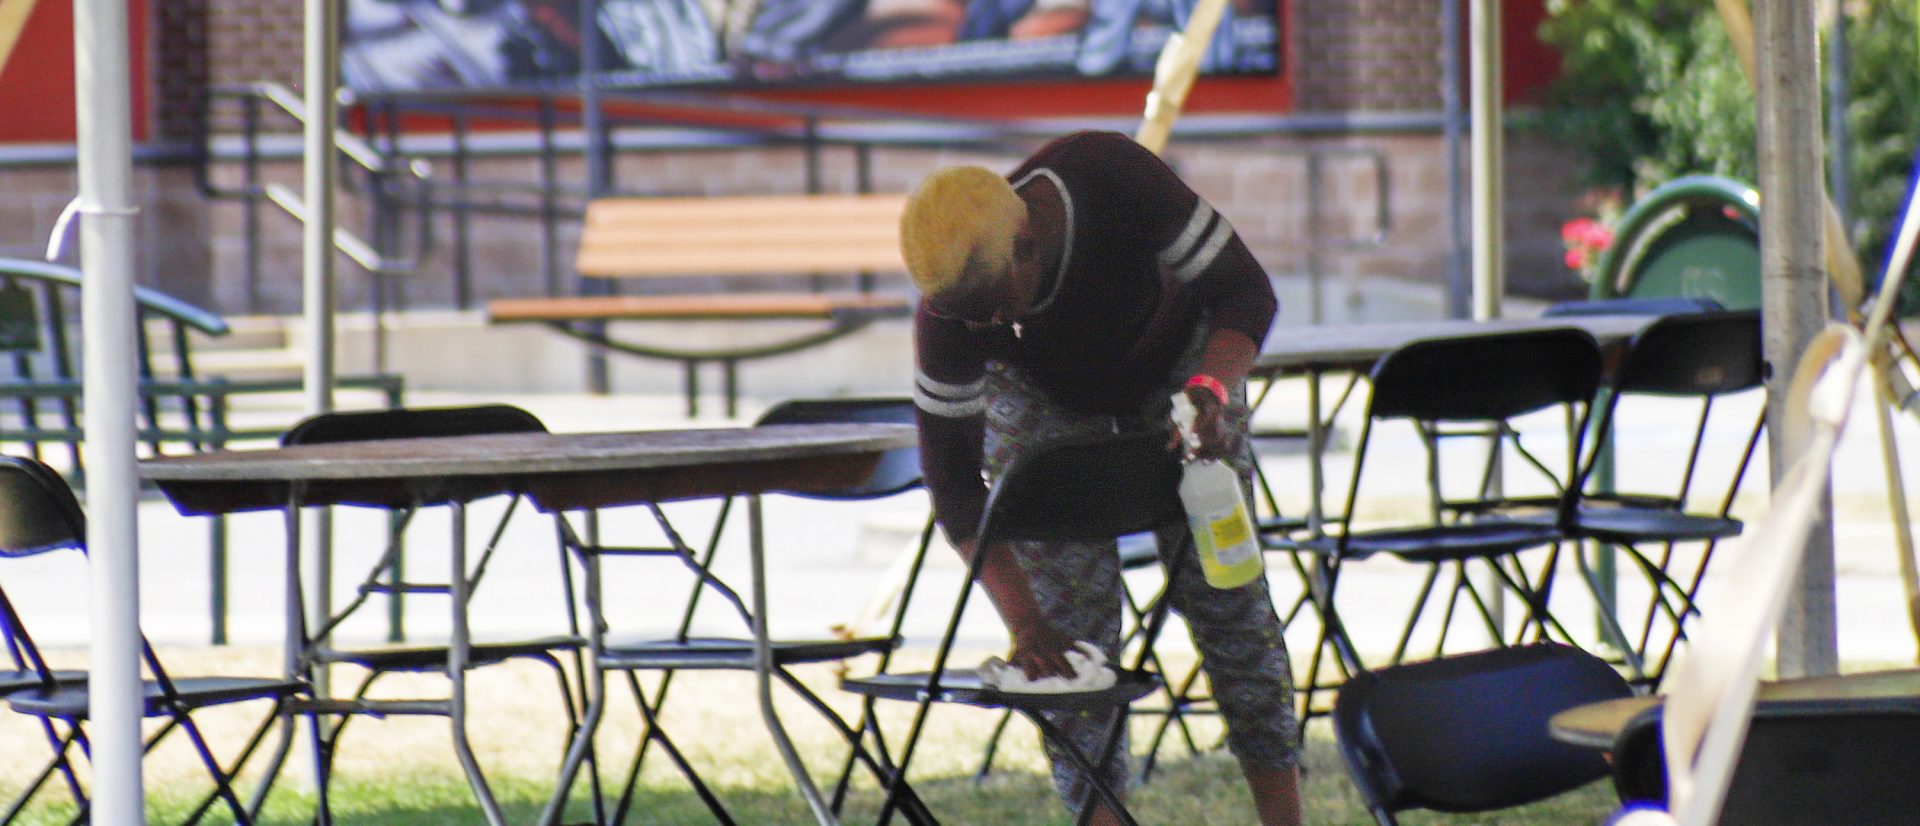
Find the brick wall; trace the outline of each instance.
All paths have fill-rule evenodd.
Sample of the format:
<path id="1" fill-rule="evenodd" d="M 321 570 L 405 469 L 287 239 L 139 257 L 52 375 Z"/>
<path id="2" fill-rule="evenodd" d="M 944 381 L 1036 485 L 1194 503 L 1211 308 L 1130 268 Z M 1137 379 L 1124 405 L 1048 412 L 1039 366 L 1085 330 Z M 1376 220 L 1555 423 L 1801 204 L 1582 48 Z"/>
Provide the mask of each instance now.
<path id="1" fill-rule="evenodd" d="M 303 72 L 303 13 L 301 0 L 196 0 L 205 4 L 205 36 L 209 81 L 217 85 L 272 81 L 298 88 Z M 164 5 L 176 0 L 165 0 Z"/>
<path id="2" fill-rule="evenodd" d="M 1432 111 L 1441 108 L 1440 72 L 1442 55 L 1440 0 L 1293 0 L 1293 30 L 1288 34 L 1298 111 Z"/>
<path id="3" fill-rule="evenodd" d="M 1176 145 L 1168 157 L 1186 180 L 1228 215 L 1266 269 L 1283 277 L 1316 271 L 1331 280 L 1367 275 L 1441 285 L 1447 276 L 1446 170 L 1437 135 L 1275 137 Z M 300 302 L 301 234 L 298 224 L 268 207 L 260 211 L 259 281 L 249 284 L 243 205 L 199 197 L 187 169 L 143 170 L 141 193 L 148 210 L 142 245 L 148 282 L 227 312 L 296 313 Z M 1559 227 L 1579 195 L 1565 151 L 1521 133 L 1508 139 L 1508 246 L 1510 283 L 1517 293 L 1572 298 L 1583 289 L 1560 264 Z M 805 160 L 798 150 L 634 154 L 618 159 L 615 171 L 621 191 L 668 195 L 804 192 Z M 468 226 L 472 300 L 542 293 L 547 289 L 539 224 L 532 217 L 474 214 Z M 73 184 L 70 170 L 0 170 L 0 184 L 10 191 L 45 193 L 0 204 L 0 253 L 36 255 Z M 1016 155 L 896 149 L 874 151 L 870 170 L 875 191 L 906 191 L 932 168 L 961 162 L 1011 169 Z M 438 247 L 418 273 L 401 279 L 400 290 L 408 307 L 451 307 L 457 297 L 453 216 L 443 212 L 435 218 Z M 539 165 L 530 156 L 477 159 L 468 174 L 474 181 L 537 183 Z M 825 155 L 820 171 L 826 191 L 855 191 L 855 161 L 851 150 L 833 150 Z M 342 259 L 340 306 L 357 309 L 370 306 L 372 278 Z M 338 216 L 342 227 L 366 237 L 373 233 L 367 201 L 343 192 Z M 562 288 L 572 289 L 571 265 L 578 224 L 566 219 L 555 241 Z M 1380 232 L 1375 156 L 1384 161 L 1389 214 L 1382 243 L 1357 249 L 1344 246 Z M 300 166 L 289 162 L 265 165 L 264 178 L 299 187 Z M 1322 192 L 1310 199 L 1308 157 L 1322 151 Z M 558 178 L 577 183 L 584 174 L 579 160 L 562 161 Z M 239 169 L 225 166 L 213 176 L 218 185 L 237 186 Z M 449 162 L 435 164 L 439 182 L 453 180 Z M 530 203 L 525 194 L 496 200 Z"/>
<path id="4" fill-rule="evenodd" d="M 209 81 L 210 54 L 207 47 L 209 38 L 208 0 L 167 0 L 156 4 L 153 22 L 155 43 L 153 75 L 155 90 L 153 113 L 156 135 L 164 139 L 190 138 L 194 133 L 199 109 Z"/>

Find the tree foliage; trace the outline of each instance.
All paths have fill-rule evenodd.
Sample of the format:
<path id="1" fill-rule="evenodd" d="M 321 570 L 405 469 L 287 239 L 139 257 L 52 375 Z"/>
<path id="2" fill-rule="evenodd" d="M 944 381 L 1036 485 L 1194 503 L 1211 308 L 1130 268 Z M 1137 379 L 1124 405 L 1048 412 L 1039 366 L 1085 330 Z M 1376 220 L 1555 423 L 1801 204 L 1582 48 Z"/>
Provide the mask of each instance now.
<path id="1" fill-rule="evenodd" d="M 1587 180 L 1637 195 L 1680 175 L 1708 173 L 1750 182 L 1756 180 L 1755 116 L 1752 93 L 1711 0 L 1548 0 L 1548 17 L 1539 35 L 1562 52 L 1562 75 L 1551 89 L 1545 125 L 1557 138 L 1582 151 L 1588 161 Z M 1851 0 L 1844 4 L 1850 55 L 1847 114 L 1851 168 L 1850 230 L 1865 269 L 1876 277 L 1906 191 L 1920 137 L 1920 38 L 1916 38 L 1915 0 Z"/>

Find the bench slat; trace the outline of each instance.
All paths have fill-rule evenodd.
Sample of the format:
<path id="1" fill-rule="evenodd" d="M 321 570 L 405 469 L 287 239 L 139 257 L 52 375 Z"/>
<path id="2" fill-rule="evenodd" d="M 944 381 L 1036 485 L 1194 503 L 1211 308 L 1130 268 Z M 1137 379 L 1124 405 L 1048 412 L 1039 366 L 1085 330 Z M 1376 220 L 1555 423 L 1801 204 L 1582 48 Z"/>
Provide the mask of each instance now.
<path id="1" fill-rule="evenodd" d="M 496 322 L 531 321 L 590 321 L 636 319 L 833 318 L 837 312 L 862 311 L 884 314 L 904 314 L 912 305 L 908 297 L 854 294 L 797 293 L 793 294 L 758 294 L 615 296 L 497 299 L 488 303 L 489 320 Z"/>
<path id="2" fill-rule="evenodd" d="M 583 246 L 575 263 L 576 270 L 583 275 L 602 277 L 695 276 L 734 276 L 792 274 L 817 275 L 862 272 L 889 272 L 905 270 L 897 246 L 889 244 L 864 246 L 824 245 L 813 248 L 790 246 L 768 247 L 745 247 L 732 250 L 628 248 L 590 248 Z"/>
<path id="3" fill-rule="evenodd" d="M 898 273 L 906 269 L 899 253 L 899 219 L 905 196 L 891 195 L 822 195 L 599 199 L 590 204 L 574 268 L 585 276 L 610 277 L 872 273 Z"/>
<path id="4" fill-rule="evenodd" d="M 705 249 L 720 252 L 743 245 L 762 246 L 794 245 L 811 247 L 834 244 L 851 244 L 867 246 L 898 245 L 898 226 L 891 223 L 843 223 L 794 221 L 786 223 L 723 223 L 673 224 L 658 223 L 607 225 L 596 229 L 582 239 L 583 246 L 591 249 L 661 245 Z"/>
<path id="5" fill-rule="evenodd" d="M 718 219 L 739 222 L 839 222 L 845 220 L 883 220 L 897 223 L 905 205 L 906 196 L 898 194 L 853 195 L 724 196 L 684 198 L 601 198 L 590 202 L 586 217 L 587 227 L 602 223 L 700 223 Z"/>

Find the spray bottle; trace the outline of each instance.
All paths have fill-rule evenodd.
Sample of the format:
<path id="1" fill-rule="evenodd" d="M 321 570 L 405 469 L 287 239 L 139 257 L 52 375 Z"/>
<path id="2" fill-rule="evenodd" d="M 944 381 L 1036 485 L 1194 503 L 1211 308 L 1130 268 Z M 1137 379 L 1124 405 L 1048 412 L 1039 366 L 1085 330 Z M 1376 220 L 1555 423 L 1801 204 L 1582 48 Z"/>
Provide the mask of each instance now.
<path id="1" fill-rule="evenodd" d="M 1206 581 L 1214 587 L 1224 589 L 1239 587 L 1262 575 L 1264 563 L 1256 532 L 1236 472 L 1224 463 L 1212 460 L 1191 459 L 1185 463 L 1179 490 Z M 1198 448 L 1202 441 L 1193 428 L 1197 412 L 1184 390 L 1172 396 L 1172 417 L 1189 450 Z"/>

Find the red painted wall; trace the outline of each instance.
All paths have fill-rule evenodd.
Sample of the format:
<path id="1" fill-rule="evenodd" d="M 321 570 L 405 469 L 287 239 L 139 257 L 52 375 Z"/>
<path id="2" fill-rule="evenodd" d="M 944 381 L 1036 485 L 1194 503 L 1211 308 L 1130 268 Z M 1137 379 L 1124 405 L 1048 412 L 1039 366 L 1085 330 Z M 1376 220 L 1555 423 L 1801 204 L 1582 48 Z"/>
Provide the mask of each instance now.
<path id="1" fill-rule="evenodd" d="M 75 137 L 75 86 L 72 0 L 38 0 L 8 63 L 0 71 L 0 124 L 0 143 L 71 142 Z M 127 0 L 134 136 L 137 141 L 147 136 L 147 55 L 146 0 Z"/>
<path id="2" fill-rule="evenodd" d="M 1506 0 L 1502 6 L 1502 21 L 1504 77 L 1504 96 L 1507 103 L 1517 105 L 1532 105 L 1541 103 L 1545 89 L 1560 73 L 1559 53 L 1538 38 L 1537 32 L 1546 15 L 1544 0 Z"/>

